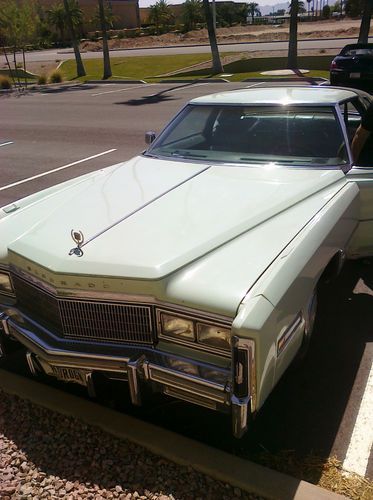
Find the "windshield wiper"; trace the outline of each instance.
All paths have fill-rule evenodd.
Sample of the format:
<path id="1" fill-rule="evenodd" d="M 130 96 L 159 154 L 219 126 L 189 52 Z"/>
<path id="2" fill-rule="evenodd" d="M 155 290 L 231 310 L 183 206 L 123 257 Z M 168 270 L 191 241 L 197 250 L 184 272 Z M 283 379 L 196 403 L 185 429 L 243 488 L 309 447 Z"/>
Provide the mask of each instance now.
<path id="1" fill-rule="evenodd" d="M 202 158 L 206 158 L 206 155 L 204 155 L 188 152 L 181 152 L 177 150 L 172 152 L 171 151 L 171 156 L 175 156 L 184 158 L 189 157 Z"/>

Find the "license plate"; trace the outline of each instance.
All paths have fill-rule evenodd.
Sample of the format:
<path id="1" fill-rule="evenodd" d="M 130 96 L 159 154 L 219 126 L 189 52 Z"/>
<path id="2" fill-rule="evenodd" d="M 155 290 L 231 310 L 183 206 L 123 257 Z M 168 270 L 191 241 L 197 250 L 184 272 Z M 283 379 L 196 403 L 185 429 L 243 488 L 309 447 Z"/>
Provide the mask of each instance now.
<path id="1" fill-rule="evenodd" d="M 360 72 L 352 72 L 354 73 L 350 73 L 350 78 L 360 78 L 361 74 Z"/>
<path id="2" fill-rule="evenodd" d="M 79 384 L 85 386 L 87 385 L 86 377 L 86 373 L 83 371 L 78 369 L 63 367 L 52 366 L 52 374 L 58 379 L 65 382 L 71 382 Z"/>

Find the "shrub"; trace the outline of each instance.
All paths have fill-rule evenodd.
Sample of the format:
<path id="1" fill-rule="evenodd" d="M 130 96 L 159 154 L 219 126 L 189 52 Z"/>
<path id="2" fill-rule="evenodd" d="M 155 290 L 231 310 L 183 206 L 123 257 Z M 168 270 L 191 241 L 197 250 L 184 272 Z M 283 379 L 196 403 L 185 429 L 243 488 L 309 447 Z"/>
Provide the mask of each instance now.
<path id="1" fill-rule="evenodd" d="M 0 74 L 0 89 L 4 90 L 11 89 L 12 85 L 10 78 L 6 76 L 1 76 Z"/>
<path id="2" fill-rule="evenodd" d="M 38 76 L 37 83 L 40 85 L 45 85 L 47 82 L 47 78 L 46 74 L 43 73 Z"/>
<path id="3" fill-rule="evenodd" d="M 49 74 L 49 78 L 48 79 L 49 83 L 61 83 L 63 80 L 63 75 L 61 71 L 57 69 L 55 69 Z"/>

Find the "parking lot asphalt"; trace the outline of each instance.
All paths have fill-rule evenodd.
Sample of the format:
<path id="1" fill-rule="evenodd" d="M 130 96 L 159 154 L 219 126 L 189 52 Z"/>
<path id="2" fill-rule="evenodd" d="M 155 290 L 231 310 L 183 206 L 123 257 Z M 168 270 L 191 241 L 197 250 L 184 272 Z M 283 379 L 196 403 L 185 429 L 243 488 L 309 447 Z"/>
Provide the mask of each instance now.
<path id="1" fill-rule="evenodd" d="M 337 282 L 322 290 L 317 324 L 309 355 L 296 374 L 291 371 L 285 375 L 264 407 L 251 435 L 238 442 L 231 438 L 226 417 L 187 404 L 161 400 L 153 401 L 141 409 L 135 409 L 124 403 L 117 403 L 124 411 L 228 451 L 251 458 L 260 451 L 278 452 L 282 450 L 293 450 L 295 455 L 304 456 L 316 454 L 322 457 L 337 456 L 347 469 L 373 479 L 372 428 L 373 383 L 372 378 L 373 340 L 373 260 L 348 263 Z M 105 85 L 77 85 L 51 88 L 22 94 L 5 94 L 0 97 L 0 207 L 34 192 L 79 175 L 123 161 L 145 149 L 144 132 L 148 130 L 160 131 L 163 126 L 188 99 L 209 93 L 246 87 L 253 84 L 241 82 L 236 84 L 200 84 L 186 86 L 181 84 Z M 199 424 L 208 420 L 211 424 L 207 428 Z M 365 286 L 357 286 L 363 279 Z"/>

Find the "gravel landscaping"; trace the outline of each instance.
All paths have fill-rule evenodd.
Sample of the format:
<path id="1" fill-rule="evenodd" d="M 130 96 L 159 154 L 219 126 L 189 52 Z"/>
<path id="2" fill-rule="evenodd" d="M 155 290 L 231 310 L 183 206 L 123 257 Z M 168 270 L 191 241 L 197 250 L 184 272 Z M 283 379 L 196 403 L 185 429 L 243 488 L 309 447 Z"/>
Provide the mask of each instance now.
<path id="1" fill-rule="evenodd" d="M 26 499 L 38 500 L 43 499 L 93 499 L 97 500 L 117 498 L 123 500 L 139 499 L 168 500 L 219 500 L 258 499 L 258 496 L 246 494 L 239 489 L 212 479 L 196 471 L 191 467 L 179 466 L 151 453 L 145 449 L 127 441 L 120 440 L 96 428 L 88 426 L 78 420 L 55 413 L 16 397 L 0 391 L 0 496 L 1 500 Z"/>

